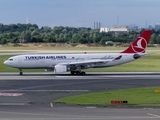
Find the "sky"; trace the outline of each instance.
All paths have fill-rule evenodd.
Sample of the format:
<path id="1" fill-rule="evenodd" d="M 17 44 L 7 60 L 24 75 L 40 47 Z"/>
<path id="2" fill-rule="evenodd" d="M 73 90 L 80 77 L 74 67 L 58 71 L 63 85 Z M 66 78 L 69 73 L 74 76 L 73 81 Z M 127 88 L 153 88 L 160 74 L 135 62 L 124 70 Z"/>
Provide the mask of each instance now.
<path id="1" fill-rule="evenodd" d="M 28 22 L 32 24 L 36 24 L 40 27 L 45 26 L 53 27 L 58 26 L 81 27 L 87 27 L 94 28 L 94 22 L 99 22 L 101 23 L 101 27 L 110 27 L 118 24 L 119 25 L 136 25 L 145 29 L 146 25 L 150 25 L 154 26 L 155 24 L 160 23 L 160 0 L 0 0 L 0 23 L 5 24 L 9 24 L 26 23 L 27 18 L 28 18 Z"/>

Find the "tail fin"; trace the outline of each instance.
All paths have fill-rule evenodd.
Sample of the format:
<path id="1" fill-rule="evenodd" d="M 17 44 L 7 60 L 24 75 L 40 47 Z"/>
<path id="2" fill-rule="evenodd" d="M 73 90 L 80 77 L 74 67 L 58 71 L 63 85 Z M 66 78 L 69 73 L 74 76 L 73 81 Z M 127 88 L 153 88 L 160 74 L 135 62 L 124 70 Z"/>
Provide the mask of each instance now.
<path id="1" fill-rule="evenodd" d="M 125 50 L 122 52 L 120 53 L 145 53 L 147 46 L 148 43 L 151 35 L 152 33 L 152 31 L 150 30 L 146 30 L 142 32 L 139 37 L 135 39 L 131 45 Z"/>

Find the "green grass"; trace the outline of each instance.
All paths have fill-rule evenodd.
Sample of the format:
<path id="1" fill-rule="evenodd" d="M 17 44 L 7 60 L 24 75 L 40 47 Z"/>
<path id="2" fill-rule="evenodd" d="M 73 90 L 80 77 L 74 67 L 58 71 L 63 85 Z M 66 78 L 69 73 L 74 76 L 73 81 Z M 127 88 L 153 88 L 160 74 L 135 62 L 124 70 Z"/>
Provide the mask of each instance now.
<path id="1" fill-rule="evenodd" d="M 93 105 L 106 106 L 110 106 L 111 104 L 111 100 L 124 100 L 128 101 L 128 104 L 125 104 L 125 106 L 130 106 L 134 107 L 143 106 L 153 106 L 160 107 L 160 96 L 159 98 L 160 93 L 156 93 L 153 91 L 160 89 L 160 87 L 152 87 L 148 88 L 140 88 L 136 89 L 120 90 L 111 91 L 107 92 L 103 92 L 91 93 L 81 95 L 73 96 L 68 97 L 59 99 L 53 102 L 65 102 L 67 104 L 85 105 Z"/>
<path id="2" fill-rule="evenodd" d="M 87 47 L 53 47 L 55 46 L 51 47 L 50 46 L 42 47 L 36 47 L 38 46 L 32 47 L 34 46 L 29 47 L 17 46 L 18 47 L 14 46 L 8 46 L 6 47 L 0 47 L 0 50 L 123 50 L 127 48 L 128 47 L 121 47 L 117 46 L 117 47 L 112 46 L 108 46 L 94 47 L 93 46 Z M 160 47 L 148 47 L 147 50 L 160 50 Z"/>
<path id="3" fill-rule="evenodd" d="M 17 47 L 11 46 L 7 47 L 0 47 L 0 50 L 123 50 L 127 48 L 128 47 L 112 47 L 108 46 L 102 47 L 48 47 L 50 46 L 44 47 L 35 47 L 37 46 L 33 47 L 25 47 L 19 46 Z M 154 47 L 151 49 L 156 49 Z"/>
<path id="4" fill-rule="evenodd" d="M 107 47 L 0 47 L 0 50 L 116 50 L 114 49 L 119 50 L 123 50 L 127 48 L 125 47 L 111 47 L 105 46 Z"/>

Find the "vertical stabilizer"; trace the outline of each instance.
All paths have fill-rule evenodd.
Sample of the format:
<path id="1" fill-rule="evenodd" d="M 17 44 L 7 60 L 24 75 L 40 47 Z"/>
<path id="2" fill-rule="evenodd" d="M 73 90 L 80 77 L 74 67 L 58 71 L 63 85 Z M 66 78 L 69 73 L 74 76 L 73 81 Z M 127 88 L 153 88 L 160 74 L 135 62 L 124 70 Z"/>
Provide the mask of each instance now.
<path id="1" fill-rule="evenodd" d="M 136 38 L 133 42 L 127 49 L 120 53 L 145 53 L 147 46 L 148 43 L 151 35 L 152 33 L 152 31 L 150 30 L 146 30 L 142 32 L 139 37 Z"/>

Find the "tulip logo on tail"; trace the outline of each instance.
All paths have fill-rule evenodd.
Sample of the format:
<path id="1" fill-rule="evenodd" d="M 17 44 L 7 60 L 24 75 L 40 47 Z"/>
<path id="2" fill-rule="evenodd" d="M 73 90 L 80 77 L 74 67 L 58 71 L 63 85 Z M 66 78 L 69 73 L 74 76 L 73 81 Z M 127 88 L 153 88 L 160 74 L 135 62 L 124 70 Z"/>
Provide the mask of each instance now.
<path id="1" fill-rule="evenodd" d="M 137 53 L 138 52 L 144 53 L 147 46 L 147 41 L 142 37 L 138 37 L 137 41 L 132 44 L 132 47 L 133 51 Z"/>

